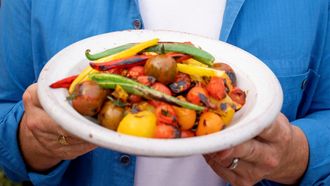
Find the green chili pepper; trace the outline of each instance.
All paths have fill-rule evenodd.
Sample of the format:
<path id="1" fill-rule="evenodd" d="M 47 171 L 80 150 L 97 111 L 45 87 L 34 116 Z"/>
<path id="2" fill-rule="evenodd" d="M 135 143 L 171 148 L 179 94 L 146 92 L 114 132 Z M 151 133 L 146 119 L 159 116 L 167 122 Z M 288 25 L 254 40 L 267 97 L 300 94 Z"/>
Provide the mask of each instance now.
<path id="1" fill-rule="evenodd" d="M 209 66 L 212 66 L 215 59 L 211 54 L 201 49 L 196 47 L 191 44 L 183 43 L 161 43 L 149 48 L 148 48 L 144 51 L 150 52 L 163 53 L 174 52 L 178 52 L 190 55 L 195 59 Z"/>
<path id="2" fill-rule="evenodd" d="M 91 75 L 91 79 L 97 82 L 101 87 L 113 89 L 118 85 L 120 85 L 125 91 L 129 93 L 138 95 L 143 97 L 147 99 L 154 99 L 176 105 L 181 106 L 188 109 L 194 110 L 201 111 L 205 110 L 205 107 L 200 106 L 184 101 L 178 99 L 169 95 L 163 93 L 154 89 L 148 87 L 128 78 L 119 75 L 113 74 L 100 73 L 98 74 L 93 74 Z"/>
<path id="3" fill-rule="evenodd" d="M 123 45 L 113 48 L 109 49 L 99 53 L 94 54 L 90 54 L 90 49 L 88 49 L 85 51 L 85 55 L 87 59 L 92 60 L 92 61 L 97 60 L 101 58 L 115 54 L 125 50 L 133 46 L 134 44 L 135 43 L 130 43 L 128 44 Z"/>

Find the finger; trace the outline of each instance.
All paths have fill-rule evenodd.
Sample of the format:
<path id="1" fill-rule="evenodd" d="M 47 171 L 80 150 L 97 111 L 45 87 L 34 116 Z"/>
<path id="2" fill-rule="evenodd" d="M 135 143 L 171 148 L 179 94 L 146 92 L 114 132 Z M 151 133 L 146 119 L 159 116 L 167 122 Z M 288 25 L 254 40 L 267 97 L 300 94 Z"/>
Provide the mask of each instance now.
<path id="1" fill-rule="evenodd" d="M 252 163 L 248 162 L 245 161 L 240 159 L 235 169 L 230 170 L 234 172 L 238 175 L 238 176 L 246 182 L 250 184 L 247 185 L 252 185 L 263 178 L 263 176 L 270 170 L 265 170 L 261 169 L 256 165 Z"/>
<path id="2" fill-rule="evenodd" d="M 233 148 L 232 148 L 230 149 L 229 149 L 213 153 L 205 154 L 204 157 L 207 158 L 214 158 L 219 159 L 217 158 L 224 159 L 229 159 L 233 157 Z M 219 161 L 218 164 L 224 168 L 228 167 L 229 166 L 231 162 L 223 162 Z"/>
<path id="3" fill-rule="evenodd" d="M 68 145 L 70 146 L 63 145 L 59 148 L 58 148 L 56 153 L 53 153 L 57 155 L 57 157 L 63 160 L 71 160 L 76 158 L 93 150 L 98 147 L 96 145 L 89 143 L 84 143 L 86 144 L 72 145 Z"/>
<path id="4" fill-rule="evenodd" d="M 224 154 L 225 153 L 216 153 L 216 158 L 215 158 L 218 163 L 219 164 L 223 166 L 221 167 L 228 167 L 232 162 L 234 158 L 240 158 L 240 159 L 251 163 L 262 162 L 269 156 L 273 155 L 268 153 L 270 153 L 270 148 L 266 145 L 254 139 L 253 139 L 246 142 L 235 147 L 230 151 Z"/>
<path id="5" fill-rule="evenodd" d="M 213 158 L 209 156 L 204 156 L 206 161 L 209 165 L 214 171 L 216 173 L 221 177 L 228 182 L 232 183 L 232 181 L 237 179 L 238 177 L 238 176 L 235 172 L 228 170 L 230 169 L 225 168 L 218 163 L 215 158 Z"/>
<path id="6" fill-rule="evenodd" d="M 37 84 L 33 84 L 29 86 L 26 90 L 23 95 L 23 102 L 25 107 L 31 107 L 36 106 L 34 107 L 42 108 L 41 104 L 40 104 L 37 91 Z"/>
<path id="7" fill-rule="evenodd" d="M 38 131 L 34 131 L 33 134 L 35 138 L 39 141 L 39 143 L 43 144 L 43 146 L 49 146 L 54 147 L 54 144 L 59 145 L 61 145 L 59 141 L 60 135 L 61 134 L 44 133 L 46 132 Z M 89 143 L 85 141 L 72 135 L 63 135 L 68 145 L 78 145 L 87 143 Z M 64 133 L 66 132 L 61 132 Z"/>

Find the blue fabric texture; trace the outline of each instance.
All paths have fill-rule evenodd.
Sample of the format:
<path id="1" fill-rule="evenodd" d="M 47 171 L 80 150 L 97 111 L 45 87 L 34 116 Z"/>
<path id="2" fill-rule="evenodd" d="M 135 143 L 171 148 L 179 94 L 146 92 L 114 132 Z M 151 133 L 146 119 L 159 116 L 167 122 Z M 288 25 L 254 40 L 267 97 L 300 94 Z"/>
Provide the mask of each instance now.
<path id="1" fill-rule="evenodd" d="M 136 0 L 100 0 L 92 2 L 88 0 L 58 0 L 54 1 L 34 0 L 6 0 L 1 3 L 0 14 L 0 140 L 0 164 L 5 170 L 9 177 L 17 181 L 29 180 L 36 185 L 116 185 L 121 186 L 134 185 L 135 156 L 131 156 L 130 162 L 126 165 L 120 162 L 121 153 L 99 148 L 74 160 L 63 162 L 48 173 L 40 173 L 28 171 L 22 157 L 17 139 L 17 131 L 24 109 L 21 99 L 24 90 L 36 80 L 42 68 L 52 56 L 65 47 L 75 42 L 93 35 L 114 31 L 130 29 L 136 29 L 135 20 L 141 20 Z M 277 76 L 282 86 L 284 93 L 284 102 L 282 111 L 294 125 L 299 126 L 308 138 L 310 150 L 309 166 L 304 176 L 301 180 L 301 185 L 314 185 L 330 184 L 330 112 L 330 31 L 329 0 L 316 0 L 312 2 L 307 0 L 282 0 L 272 1 L 256 0 L 252 1 L 236 0 L 227 0 L 227 2 L 220 39 L 244 49 L 262 60 Z M 259 185 L 277 185 L 266 180 Z"/>

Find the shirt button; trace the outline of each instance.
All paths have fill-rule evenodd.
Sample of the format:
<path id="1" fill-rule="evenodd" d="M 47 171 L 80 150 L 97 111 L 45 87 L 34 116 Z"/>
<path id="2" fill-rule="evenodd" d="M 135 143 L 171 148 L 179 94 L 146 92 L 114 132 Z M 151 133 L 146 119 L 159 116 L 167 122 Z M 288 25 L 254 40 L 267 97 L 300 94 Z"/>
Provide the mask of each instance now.
<path id="1" fill-rule="evenodd" d="M 130 162 L 130 156 L 126 154 L 122 154 L 124 155 L 121 155 L 119 159 L 120 159 L 120 163 L 122 163 L 124 165 L 128 165 Z"/>
<path id="2" fill-rule="evenodd" d="M 308 79 L 307 78 L 302 81 L 301 89 L 304 90 L 305 89 L 307 85 Z"/>
<path id="3" fill-rule="evenodd" d="M 134 29 L 141 29 L 142 23 L 141 25 L 141 20 L 137 19 L 136 18 L 133 22 Z"/>

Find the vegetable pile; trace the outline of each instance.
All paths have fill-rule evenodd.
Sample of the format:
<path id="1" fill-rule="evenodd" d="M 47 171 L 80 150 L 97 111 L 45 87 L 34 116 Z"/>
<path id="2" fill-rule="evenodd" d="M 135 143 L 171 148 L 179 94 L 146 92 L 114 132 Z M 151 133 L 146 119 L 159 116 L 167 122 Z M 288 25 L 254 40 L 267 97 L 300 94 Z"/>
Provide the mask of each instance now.
<path id="1" fill-rule="evenodd" d="M 235 113 L 245 104 L 246 93 L 237 87 L 235 71 L 226 63 L 216 63 L 212 55 L 188 42 L 181 43 L 177 42 L 160 42 L 157 38 L 139 43 L 131 43 L 109 49 L 100 53 L 92 54 L 90 50 L 86 50 L 85 55 L 91 64 L 79 74 L 62 79 L 50 85 L 51 88 L 67 88 L 69 93 L 68 100 L 70 100 L 74 109 L 83 115 L 97 118 L 101 125 L 117 132 L 136 136 L 154 138 L 180 138 L 205 135 L 219 131 L 230 125 Z"/>

